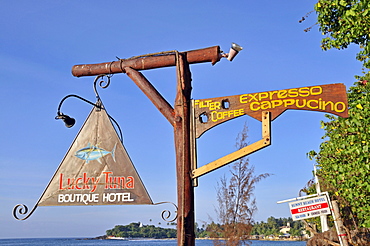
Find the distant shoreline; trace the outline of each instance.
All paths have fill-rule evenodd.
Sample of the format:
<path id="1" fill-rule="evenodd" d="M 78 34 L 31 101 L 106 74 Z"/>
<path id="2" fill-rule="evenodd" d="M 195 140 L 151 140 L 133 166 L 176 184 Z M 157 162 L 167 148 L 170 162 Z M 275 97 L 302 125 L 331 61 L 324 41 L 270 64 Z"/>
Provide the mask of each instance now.
<path id="1" fill-rule="evenodd" d="M 87 238 L 77 239 L 80 240 L 121 240 L 126 241 L 145 240 L 149 240 L 147 241 L 154 240 L 177 240 L 177 238 L 148 238 L 142 237 L 132 238 L 116 237 L 104 235 L 102 236 L 100 236 L 92 238 Z"/>
<path id="2" fill-rule="evenodd" d="M 147 241 L 154 240 L 177 240 L 177 238 L 147 238 L 143 237 L 135 238 L 129 238 L 117 237 L 102 235 L 104 236 L 100 236 L 92 238 L 88 238 L 76 239 L 79 240 L 121 240 L 126 241 L 145 240 L 149 240 Z M 246 240 L 257 241 L 306 241 L 308 240 L 289 239 L 248 239 Z M 221 238 L 196 238 L 196 240 L 224 240 Z"/>

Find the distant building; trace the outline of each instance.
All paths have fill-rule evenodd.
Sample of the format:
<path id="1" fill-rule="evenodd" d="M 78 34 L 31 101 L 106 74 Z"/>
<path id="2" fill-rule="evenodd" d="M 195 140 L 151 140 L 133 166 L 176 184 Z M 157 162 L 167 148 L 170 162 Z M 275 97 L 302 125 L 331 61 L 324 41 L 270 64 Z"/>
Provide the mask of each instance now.
<path id="1" fill-rule="evenodd" d="M 281 232 L 284 236 L 284 234 L 290 234 L 288 232 L 290 231 L 291 227 L 290 228 L 290 223 L 288 222 L 286 226 L 284 226 L 280 227 L 280 234 Z"/>

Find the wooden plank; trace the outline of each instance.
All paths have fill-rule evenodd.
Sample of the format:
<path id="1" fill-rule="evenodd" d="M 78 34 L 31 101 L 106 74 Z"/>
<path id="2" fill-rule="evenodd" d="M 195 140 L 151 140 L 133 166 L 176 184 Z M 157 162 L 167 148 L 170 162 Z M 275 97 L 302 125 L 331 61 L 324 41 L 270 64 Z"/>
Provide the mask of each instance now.
<path id="1" fill-rule="evenodd" d="M 243 148 L 209 163 L 196 169 L 192 171 L 192 178 L 194 179 L 215 170 L 228 164 L 236 160 L 248 155 L 268 146 L 271 145 L 271 136 L 270 138 L 271 133 L 270 129 L 271 119 L 270 112 L 262 112 L 262 134 L 263 138 L 260 140 Z"/>
<path id="2" fill-rule="evenodd" d="M 220 158 L 214 161 L 196 169 L 192 171 L 192 178 L 196 178 L 215 170 L 232 162 L 238 159 L 250 154 L 254 152 L 270 145 L 270 142 L 265 140 L 266 139 L 262 139 L 258 141 L 241 149 L 230 154 Z"/>
<path id="3" fill-rule="evenodd" d="M 127 74 L 142 91 L 151 101 L 169 122 L 173 127 L 174 125 L 174 110 L 172 107 L 166 100 L 156 89 L 146 78 L 143 74 L 129 67 L 128 67 L 126 68 L 125 69 Z"/>
<path id="4" fill-rule="evenodd" d="M 204 99 L 194 100 L 196 129 L 196 137 L 198 138 L 206 131 L 218 125 L 227 121 L 244 115 L 248 115 L 262 122 L 261 115 L 262 111 L 271 111 L 271 120 L 273 120 L 287 110 L 304 110 L 317 111 L 329 113 L 342 117 L 348 117 L 348 107 L 346 89 L 345 84 L 331 84 L 296 88 L 262 92 L 212 98 Z"/>
<path id="5" fill-rule="evenodd" d="M 191 170 L 193 170 L 197 169 L 197 146 L 195 133 L 196 131 L 195 126 L 194 107 L 194 100 L 191 100 L 190 119 L 190 140 L 191 148 L 190 146 L 191 156 Z M 198 180 L 199 179 L 196 178 L 192 179 L 192 183 L 193 187 L 197 187 L 198 185 Z"/>
<path id="6" fill-rule="evenodd" d="M 265 112 L 262 112 L 262 138 L 267 140 L 270 141 L 271 141 L 271 113 L 267 111 L 263 111 Z"/>

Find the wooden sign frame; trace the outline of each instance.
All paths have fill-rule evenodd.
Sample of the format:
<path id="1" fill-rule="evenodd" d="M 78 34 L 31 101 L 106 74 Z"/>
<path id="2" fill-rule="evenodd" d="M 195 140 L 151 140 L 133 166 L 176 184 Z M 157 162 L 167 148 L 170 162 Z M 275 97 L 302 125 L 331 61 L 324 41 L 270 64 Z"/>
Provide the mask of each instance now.
<path id="1" fill-rule="evenodd" d="M 267 111 L 263 111 L 261 116 L 262 122 L 262 139 L 258 141 L 236 151 L 207 164 L 193 170 L 192 171 L 192 178 L 194 179 L 199 177 L 210 172 L 228 164 L 236 160 L 246 156 L 259 150 L 271 145 L 271 114 Z"/>
<path id="2" fill-rule="evenodd" d="M 192 146 L 192 161 L 193 165 L 191 175 L 193 181 L 193 185 L 197 186 L 197 178 L 219 168 L 268 146 L 271 145 L 271 122 L 288 109 L 305 110 L 325 112 L 337 115 L 343 117 L 348 117 L 348 104 L 345 84 L 330 84 L 272 91 L 244 94 L 225 97 L 212 98 L 197 100 L 192 100 L 192 124 L 191 128 L 192 134 L 191 138 Z M 198 138 L 205 132 L 214 126 L 244 115 L 248 115 L 262 122 L 262 139 L 243 148 L 200 167 L 197 167 L 196 152 L 196 138 Z"/>
<path id="3" fill-rule="evenodd" d="M 230 120 L 244 115 L 248 115 L 262 122 L 262 111 L 267 111 L 271 112 L 271 122 L 288 109 L 318 111 L 325 112 L 340 116 L 345 118 L 348 117 L 348 107 L 346 89 L 344 84 L 338 83 L 336 84 L 330 84 L 287 89 L 237 95 L 231 96 L 203 99 L 197 100 L 193 100 L 195 121 L 196 138 L 198 138 L 205 132 L 215 126 Z"/>

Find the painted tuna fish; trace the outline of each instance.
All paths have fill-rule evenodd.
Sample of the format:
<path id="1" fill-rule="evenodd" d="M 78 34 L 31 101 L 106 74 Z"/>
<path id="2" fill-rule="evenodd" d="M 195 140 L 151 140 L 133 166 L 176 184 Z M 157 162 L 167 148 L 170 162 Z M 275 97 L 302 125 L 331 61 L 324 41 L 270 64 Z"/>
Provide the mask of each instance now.
<path id="1" fill-rule="evenodd" d="M 114 161 L 115 161 L 115 157 L 114 153 L 116 148 L 116 143 L 111 152 L 105 150 L 96 146 L 92 145 L 89 142 L 87 146 L 87 147 L 81 149 L 76 152 L 75 156 L 81 159 L 86 161 L 86 163 L 87 163 L 92 160 L 96 160 L 99 161 L 100 164 L 101 162 L 100 158 L 110 153 L 111 154 Z"/>

